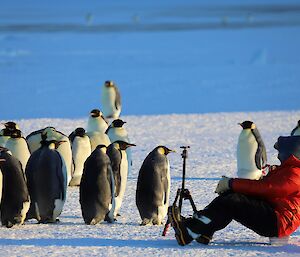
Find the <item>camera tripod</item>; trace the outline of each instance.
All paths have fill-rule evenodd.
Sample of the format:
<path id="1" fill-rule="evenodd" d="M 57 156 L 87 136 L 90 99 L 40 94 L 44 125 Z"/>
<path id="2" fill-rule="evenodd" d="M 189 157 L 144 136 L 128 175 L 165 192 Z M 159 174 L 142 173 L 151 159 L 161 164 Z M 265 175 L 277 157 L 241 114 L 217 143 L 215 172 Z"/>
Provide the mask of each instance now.
<path id="1" fill-rule="evenodd" d="M 182 206 L 183 200 L 189 200 L 193 210 L 193 212 L 196 212 L 197 211 L 196 207 L 189 190 L 185 188 L 185 183 L 186 169 L 187 149 L 191 148 L 189 147 L 191 146 L 182 146 L 179 148 L 183 149 L 181 156 L 183 159 L 183 169 L 182 180 L 182 184 L 181 188 L 178 188 L 177 191 L 173 204 L 175 206 L 179 198 L 179 202 L 178 205 L 180 213 L 181 213 Z M 162 236 L 165 236 L 170 226 L 170 222 L 169 217 L 165 225 L 164 229 L 162 233 Z"/>

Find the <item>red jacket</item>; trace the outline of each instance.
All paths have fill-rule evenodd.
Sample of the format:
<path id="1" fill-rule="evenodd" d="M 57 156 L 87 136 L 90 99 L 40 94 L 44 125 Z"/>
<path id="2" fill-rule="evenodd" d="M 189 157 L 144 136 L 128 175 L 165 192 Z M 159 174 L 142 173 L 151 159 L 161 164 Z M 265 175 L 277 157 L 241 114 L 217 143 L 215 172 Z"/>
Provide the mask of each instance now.
<path id="1" fill-rule="evenodd" d="M 277 216 L 278 224 L 278 237 L 288 236 L 294 232 L 300 225 L 300 160 L 295 157 L 292 154 L 283 164 L 272 171 L 265 177 L 260 180 L 238 179 L 233 179 L 231 185 L 233 191 L 239 193 L 255 196 L 268 201 L 273 206 Z"/>

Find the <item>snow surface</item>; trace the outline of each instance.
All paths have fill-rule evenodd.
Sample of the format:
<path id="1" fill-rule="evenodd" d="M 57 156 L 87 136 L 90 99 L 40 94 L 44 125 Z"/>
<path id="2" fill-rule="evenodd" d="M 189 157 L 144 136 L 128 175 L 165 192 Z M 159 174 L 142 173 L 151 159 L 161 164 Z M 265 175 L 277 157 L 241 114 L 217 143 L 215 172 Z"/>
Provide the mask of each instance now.
<path id="1" fill-rule="evenodd" d="M 80 126 L 85 127 L 90 110 L 100 107 L 100 88 L 105 80 L 113 79 L 119 87 L 123 104 L 122 117 L 125 121 L 131 141 L 137 145 L 133 150 L 133 169 L 128 181 L 126 193 L 121 211 L 122 215 L 115 224 L 85 225 L 81 216 L 78 193 L 78 188 L 68 188 L 66 202 L 59 224 L 38 224 L 33 220 L 20 227 L 9 229 L 0 227 L 0 256 L 195 256 L 300 256 L 300 229 L 293 234 L 288 245 L 279 247 L 267 245 L 268 240 L 233 221 L 226 229 L 216 233 L 213 242 L 209 247 L 194 243 L 185 247 L 178 246 L 171 228 L 165 238 L 161 236 L 162 226 L 141 227 L 139 215 L 135 203 L 135 192 L 138 172 L 145 157 L 156 145 L 163 144 L 178 152 L 169 155 L 171 167 L 171 203 L 181 183 L 182 162 L 180 146 L 190 145 L 186 185 L 191 191 L 198 209 L 203 208 L 216 196 L 214 190 L 218 180 L 222 175 L 235 176 L 236 168 L 235 151 L 240 128 L 237 123 L 249 119 L 255 122 L 266 144 L 269 164 L 279 164 L 273 145 L 279 135 L 288 135 L 300 117 L 300 69 L 300 8 L 299 1 L 260 0 L 246 1 L 229 0 L 203 1 L 192 0 L 154 1 L 72 1 L 22 1 L 2 0 L 0 6 L 0 122 L 12 120 L 19 124 L 24 135 L 47 126 L 53 126 L 67 134 Z M 191 208 L 185 203 L 183 210 L 185 215 L 191 214 Z"/>
<path id="2" fill-rule="evenodd" d="M 133 149 L 133 168 L 132 175 L 128 180 L 127 187 L 121 211 L 121 216 L 115 224 L 102 223 L 95 226 L 85 225 L 81 216 L 79 201 L 79 188 L 68 187 L 67 199 L 58 224 L 38 224 L 33 220 L 20 227 L 9 229 L 0 227 L 0 251 L 3 256 L 126 256 L 218 256 L 281 256 L 299 256 L 300 250 L 300 232 L 299 228 L 292 236 L 288 245 L 279 247 L 267 245 L 268 238 L 261 237 L 234 221 L 225 229 L 216 233 L 213 242 L 210 246 L 202 246 L 195 242 L 185 247 L 179 246 L 174 237 L 174 233 L 171 228 L 165 238 L 161 236 L 163 226 L 138 226 L 141 221 L 135 203 L 135 194 L 138 171 L 146 155 L 155 147 L 161 143 L 178 152 L 169 155 L 171 170 L 171 191 L 170 202 L 174 200 L 177 189 L 181 186 L 182 162 L 180 145 L 190 145 L 187 162 L 187 174 L 186 187 L 190 189 L 198 209 L 204 208 L 216 195 L 214 190 L 218 180 L 222 175 L 235 176 L 236 168 L 236 158 L 235 154 L 237 141 L 241 128 L 236 123 L 249 119 L 256 123 L 266 145 L 269 163 L 279 164 L 273 145 L 279 135 L 288 135 L 300 116 L 300 111 L 278 112 L 272 112 L 228 113 L 175 115 L 135 116 L 124 116 L 123 119 L 127 121 L 126 126 L 132 142 L 138 146 Z M 26 135 L 39 128 L 52 125 L 68 135 L 75 127 L 87 125 L 87 118 L 83 119 L 29 119 L 16 121 Z M 184 203 L 183 210 L 185 216 L 192 213 L 189 204 Z"/>

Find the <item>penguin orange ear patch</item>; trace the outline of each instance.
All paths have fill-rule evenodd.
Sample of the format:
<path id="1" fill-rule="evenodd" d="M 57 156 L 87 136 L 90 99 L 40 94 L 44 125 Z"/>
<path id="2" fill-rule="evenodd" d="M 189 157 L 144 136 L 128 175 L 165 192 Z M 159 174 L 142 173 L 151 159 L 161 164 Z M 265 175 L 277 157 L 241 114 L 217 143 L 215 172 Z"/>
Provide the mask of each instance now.
<path id="1" fill-rule="evenodd" d="M 255 129 L 256 127 L 257 126 L 253 123 L 252 122 L 251 129 Z"/>
<path id="2" fill-rule="evenodd" d="M 164 155 L 165 153 L 165 149 L 162 147 L 160 147 L 157 149 L 160 154 Z"/>

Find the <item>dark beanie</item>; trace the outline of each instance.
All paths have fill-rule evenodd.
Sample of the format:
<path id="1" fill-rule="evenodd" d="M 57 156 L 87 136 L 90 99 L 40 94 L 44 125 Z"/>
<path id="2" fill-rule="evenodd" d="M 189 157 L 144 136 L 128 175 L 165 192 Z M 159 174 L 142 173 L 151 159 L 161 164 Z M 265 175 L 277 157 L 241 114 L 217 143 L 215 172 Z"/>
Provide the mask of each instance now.
<path id="1" fill-rule="evenodd" d="M 292 155 L 293 155 L 297 158 L 300 159 L 300 136 L 280 136 L 274 146 L 274 148 L 278 150 L 278 157 L 281 162 L 283 162 L 287 159 Z"/>

